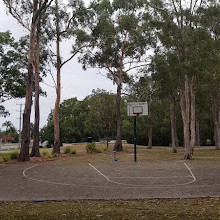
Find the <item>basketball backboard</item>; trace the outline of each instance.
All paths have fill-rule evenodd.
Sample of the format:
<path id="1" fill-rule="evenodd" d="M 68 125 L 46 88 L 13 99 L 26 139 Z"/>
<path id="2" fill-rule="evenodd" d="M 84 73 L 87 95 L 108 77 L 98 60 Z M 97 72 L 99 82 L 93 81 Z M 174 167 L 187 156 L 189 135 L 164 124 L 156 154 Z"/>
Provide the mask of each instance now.
<path id="1" fill-rule="evenodd" d="M 138 115 L 143 116 L 148 115 L 148 106 L 147 102 L 128 102 L 127 105 L 127 112 L 128 116 L 134 116 Z"/>

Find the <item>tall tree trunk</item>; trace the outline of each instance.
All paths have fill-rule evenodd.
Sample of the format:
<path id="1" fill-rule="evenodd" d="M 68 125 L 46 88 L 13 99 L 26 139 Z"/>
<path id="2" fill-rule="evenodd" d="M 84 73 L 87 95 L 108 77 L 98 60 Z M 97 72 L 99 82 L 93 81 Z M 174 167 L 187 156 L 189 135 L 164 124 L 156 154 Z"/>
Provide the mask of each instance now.
<path id="1" fill-rule="evenodd" d="M 220 109 L 219 100 L 215 99 L 213 99 L 212 104 L 213 121 L 214 127 L 214 132 L 215 148 L 216 150 L 220 150 Z"/>
<path id="2" fill-rule="evenodd" d="M 198 119 L 196 119 L 196 146 L 200 146 L 200 123 Z"/>
<path id="3" fill-rule="evenodd" d="M 175 98 L 172 97 L 171 100 L 170 107 L 170 111 L 171 127 L 171 139 L 172 151 L 173 153 L 177 153 L 176 138 L 177 140 L 176 133 L 177 135 L 176 128 L 176 113 L 175 108 L 176 102 Z"/>
<path id="4" fill-rule="evenodd" d="M 56 95 L 57 95 L 55 104 L 53 117 L 54 121 L 54 140 L 53 153 L 57 153 L 60 154 L 60 135 L 59 118 L 59 109 L 61 92 L 60 83 L 60 76 L 61 68 L 60 70 L 60 65 L 61 64 L 57 64 L 57 82 Z M 60 63 L 60 58 L 61 57 L 57 56 L 57 61 Z M 57 51 L 59 55 L 59 45 Z"/>
<path id="5" fill-rule="evenodd" d="M 31 26 L 30 39 L 29 47 L 28 64 L 28 68 L 27 83 L 25 101 L 25 106 L 23 116 L 23 120 L 21 142 L 21 147 L 18 159 L 20 161 L 27 161 L 30 159 L 29 154 L 30 134 L 30 120 L 32 101 L 33 80 L 33 73 L 35 45 L 35 41 L 36 27 L 37 21 L 35 18 L 37 10 L 37 0 L 33 0 L 33 13 Z"/>
<path id="6" fill-rule="evenodd" d="M 190 149 L 192 152 L 192 156 L 193 154 L 193 153 L 195 147 L 196 137 L 195 127 L 196 129 L 196 124 L 195 107 L 195 88 L 196 78 L 197 77 L 193 76 L 190 84 L 190 112 L 191 116 L 190 121 Z"/>
<path id="7" fill-rule="evenodd" d="M 116 105 L 115 103 L 116 107 L 116 112 L 117 128 L 117 134 L 115 143 L 114 147 L 114 151 L 123 151 L 122 142 L 122 125 L 121 108 L 121 83 L 118 83 L 117 86 Z"/>
<path id="8" fill-rule="evenodd" d="M 151 123 L 148 128 L 148 145 L 147 149 L 152 149 L 152 143 L 153 133 L 152 128 L 153 130 Z"/>
<path id="9" fill-rule="evenodd" d="M 190 144 L 190 105 L 189 88 L 189 80 L 187 75 L 185 75 L 184 78 L 185 82 L 184 83 L 184 89 L 180 89 L 180 101 L 181 111 L 183 123 L 184 141 L 185 154 L 184 158 L 187 159 L 191 159 L 192 157 L 192 152 Z"/>
<path id="10" fill-rule="evenodd" d="M 40 29 L 39 25 L 41 24 L 38 24 L 36 38 L 36 43 L 35 62 L 35 115 L 34 130 L 34 134 L 32 151 L 30 155 L 31 157 L 35 156 L 36 157 L 40 157 L 39 144 L 39 122 L 40 118 L 39 103 L 39 95 L 40 91 L 39 80 L 39 75 L 40 55 Z"/>
<path id="11" fill-rule="evenodd" d="M 60 31 L 59 22 L 58 5 L 58 1 L 56 0 L 56 33 L 57 37 L 56 42 L 56 47 L 57 65 L 57 78 L 56 95 L 56 100 L 55 104 L 53 117 L 54 121 L 54 140 L 53 153 L 61 154 L 60 153 L 60 136 L 59 117 L 59 109 L 61 92 L 61 88 L 60 83 L 61 83 L 60 78 L 61 70 L 61 66 L 60 47 Z"/>

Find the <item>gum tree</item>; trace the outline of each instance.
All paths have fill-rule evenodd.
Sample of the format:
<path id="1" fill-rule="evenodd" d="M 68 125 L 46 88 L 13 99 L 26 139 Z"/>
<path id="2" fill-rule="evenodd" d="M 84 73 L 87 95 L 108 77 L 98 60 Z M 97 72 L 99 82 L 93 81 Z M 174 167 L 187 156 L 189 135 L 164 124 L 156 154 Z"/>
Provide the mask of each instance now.
<path id="1" fill-rule="evenodd" d="M 208 48 L 206 44 L 202 44 L 208 40 L 206 31 L 199 24 L 199 18 L 198 13 L 200 8 L 205 6 L 207 2 L 202 0 L 196 1 L 171 0 L 165 3 L 160 0 L 158 4 L 152 4 L 153 9 L 154 8 L 157 15 L 155 22 L 158 28 L 157 35 L 165 49 L 175 54 L 178 60 L 178 74 L 177 78 L 179 82 L 178 85 L 183 126 L 184 134 L 185 159 L 191 159 L 193 154 L 193 150 L 195 146 L 195 139 L 196 135 L 195 131 L 196 115 L 195 107 L 196 101 L 196 88 L 198 79 L 203 71 L 205 53 Z"/>
<path id="2" fill-rule="evenodd" d="M 122 145 L 122 116 L 120 107 L 121 103 L 122 86 L 123 84 L 135 70 L 146 65 L 145 57 L 147 48 L 151 39 L 149 24 L 149 15 L 147 12 L 147 6 L 143 0 L 115 0 L 111 1 L 107 0 L 97 0 L 92 3 L 90 7 L 93 14 L 93 20 L 88 28 L 97 45 L 97 46 L 84 52 L 84 53 L 80 60 L 84 65 L 84 67 L 95 67 L 106 71 L 107 77 L 114 81 L 117 87 L 117 92 L 115 106 L 117 125 L 117 132 L 116 141 L 114 146 L 114 150 L 119 151 L 123 150 Z"/>
<path id="3" fill-rule="evenodd" d="M 36 47 L 36 38 L 37 26 L 39 23 L 41 16 L 47 8 L 52 2 L 54 0 L 48 0 L 40 1 L 36 0 L 25 2 L 18 0 L 19 1 L 3 0 L 7 8 L 9 13 L 24 27 L 30 32 L 29 47 L 27 71 L 27 81 L 25 101 L 25 106 L 23 115 L 22 134 L 21 148 L 18 160 L 21 161 L 25 161 L 29 160 L 29 155 L 30 133 L 30 120 L 32 101 L 33 82 L 34 72 L 34 66 L 35 62 L 34 62 Z"/>
<path id="4" fill-rule="evenodd" d="M 56 41 L 56 51 L 53 53 L 56 58 L 56 60 L 54 64 L 56 68 L 56 80 L 54 80 L 56 92 L 56 99 L 53 113 L 54 131 L 54 139 L 53 152 L 60 154 L 60 140 L 59 109 L 61 97 L 61 71 L 65 64 L 73 60 L 78 53 L 81 53 L 82 49 L 88 47 L 94 47 L 88 34 L 84 31 L 89 24 L 89 15 L 87 10 L 84 5 L 84 2 L 80 0 L 73 1 L 69 1 L 69 3 L 65 4 L 61 1 L 55 0 L 55 6 L 51 7 L 49 13 L 50 13 L 49 18 L 46 25 L 45 31 L 48 37 L 52 42 Z M 64 40 L 70 43 L 69 55 L 65 55 L 61 52 L 64 45 L 62 43 Z"/>

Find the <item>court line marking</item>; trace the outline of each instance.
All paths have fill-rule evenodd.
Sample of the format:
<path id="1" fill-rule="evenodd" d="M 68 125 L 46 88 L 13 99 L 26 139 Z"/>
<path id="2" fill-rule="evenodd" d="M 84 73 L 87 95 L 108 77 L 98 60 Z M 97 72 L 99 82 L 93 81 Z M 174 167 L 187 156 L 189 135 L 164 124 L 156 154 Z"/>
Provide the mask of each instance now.
<path id="1" fill-rule="evenodd" d="M 25 169 L 24 171 L 23 169 L 23 176 L 31 180 L 39 182 L 53 184 L 57 185 L 70 186 L 78 186 L 75 184 L 61 183 L 57 182 L 42 180 L 30 177 L 26 175 L 26 172 L 31 169 L 35 167 L 39 166 L 39 164 L 35 165 L 34 165 Z"/>
<path id="2" fill-rule="evenodd" d="M 195 176 L 189 167 L 186 163 L 184 163 L 187 168 L 189 171 L 193 180 L 185 183 L 180 184 L 164 185 L 153 185 L 155 186 L 142 185 L 128 184 L 114 181 L 105 175 L 94 166 L 90 163 L 89 164 L 90 168 L 91 167 L 102 176 L 109 182 L 119 185 L 123 185 L 130 188 L 131 187 L 136 187 L 153 188 L 160 188 L 177 186 L 181 186 L 190 184 L 196 181 L 196 177 Z M 76 186 L 81 187 L 79 186 L 94 188 L 105 187 L 107 186 L 93 186 L 77 184 L 66 183 L 62 183 L 50 181 L 43 180 L 30 177 L 26 174 L 27 171 L 36 167 L 40 165 L 38 164 L 31 166 L 23 170 L 23 175 L 24 177 L 33 181 L 50 184 L 68 186 Z"/>
<path id="3" fill-rule="evenodd" d="M 151 188 L 166 187 L 181 186 L 188 185 L 196 181 L 196 177 L 195 176 L 187 164 L 184 161 L 184 164 L 189 172 L 190 172 L 191 176 L 193 179 L 194 180 L 185 183 L 179 184 L 166 185 L 154 186 L 140 185 L 124 183 L 111 180 L 110 178 L 105 175 L 94 166 L 90 163 L 89 164 L 90 168 L 91 167 L 98 173 L 105 178 L 108 182 L 113 183 L 118 185 L 122 185 L 136 187 L 146 187 Z M 172 178 L 171 176 L 170 178 Z"/>
<path id="4" fill-rule="evenodd" d="M 174 178 L 181 178 L 192 177 L 192 175 L 187 175 L 185 176 L 179 176 L 165 177 L 158 177 L 160 176 L 156 177 L 130 177 L 122 176 L 124 177 L 111 176 L 111 179 L 114 179 L 112 178 L 117 179 L 115 178 L 120 179 L 159 179 L 157 178 L 161 179 Z"/>

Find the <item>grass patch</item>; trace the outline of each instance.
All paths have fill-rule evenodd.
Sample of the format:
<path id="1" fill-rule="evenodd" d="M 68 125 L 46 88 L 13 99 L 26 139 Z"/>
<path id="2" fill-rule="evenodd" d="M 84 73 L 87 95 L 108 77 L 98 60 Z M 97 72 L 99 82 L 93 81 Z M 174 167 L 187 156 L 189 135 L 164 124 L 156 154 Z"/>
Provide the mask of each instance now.
<path id="1" fill-rule="evenodd" d="M 220 218 L 220 213 L 219 209 L 220 205 L 220 198 L 205 198 L 203 199 L 160 199 L 138 200 L 130 200 L 96 201 L 92 200 L 88 201 L 71 201 L 49 202 L 38 203 L 30 202 L 20 202 L 0 203 L 0 219 L 8 220 L 14 219 L 18 220 L 23 219 L 27 219 L 31 220 L 38 219 L 42 219 L 47 220 L 52 219 L 56 220 L 79 219 L 127 219 L 135 220 L 144 219 L 155 219 L 159 220 L 174 219 L 178 220 L 181 219 L 192 219 L 205 220 L 209 219 L 216 220 Z"/>

